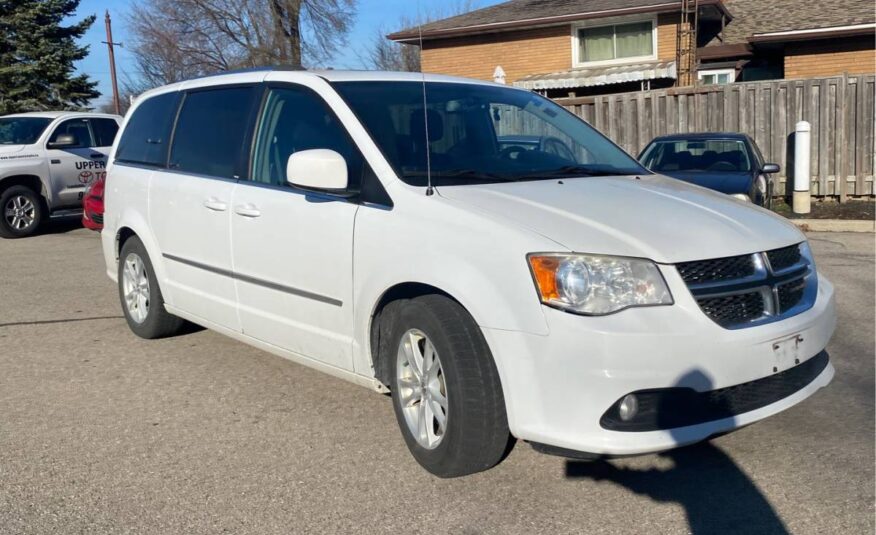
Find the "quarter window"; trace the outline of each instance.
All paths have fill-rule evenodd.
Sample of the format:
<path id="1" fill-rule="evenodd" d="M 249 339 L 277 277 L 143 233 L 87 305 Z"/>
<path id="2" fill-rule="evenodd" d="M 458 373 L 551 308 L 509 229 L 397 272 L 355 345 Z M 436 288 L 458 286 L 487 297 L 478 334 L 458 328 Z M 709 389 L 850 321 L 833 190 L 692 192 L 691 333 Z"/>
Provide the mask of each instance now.
<path id="1" fill-rule="evenodd" d="M 232 87 L 228 88 L 206 90 L 189 93 L 184 99 L 173 138 L 169 167 L 175 170 L 222 178 L 238 178 L 240 165 L 245 149 L 249 120 L 255 88 L 249 87 Z"/>
<path id="2" fill-rule="evenodd" d="M 49 144 L 57 142 L 59 137 L 63 135 L 72 135 L 76 141 L 75 145 L 67 148 L 83 148 L 95 146 L 92 137 L 87 120 L 83 119 L 73 119 L 62 122 L 54 131 L 49 140 Z"/>
<path id="3" fill-rule="evenodd" d="M 172 92 L 163 94 L 150 98 L 136 107 L 123 132 L 117 149 L 116 158 L 119 162 L 158 166 L 162 167 L 166 165 L 168 141 L 178 105 L 179 93 Z"/>
<path id="4" fill-rule="evenodd" d="M 629 23 L 595 27 L 585 27 L 577 30 L 578 44 L 578 63 L 585 63 L 650 57 L 654 56 L 654 26 L 652 21 Z"/>
<path id="5" fill-rule="evenodd" d="M 261 117 L 259 129 L 256 138 L 252 177 L 254 181 L 276 185 L 286 185 L 286 165 L 289 157 L 296 152 L 313 149 L 329 149 L 337 152 L 345 158 L 348 168 L 349 190 L 361 190 L 363 175 L 370 172 L 370 168 L 338 119 L 321 97 L 305 87 L 285 87 L 270 90 Z"/>

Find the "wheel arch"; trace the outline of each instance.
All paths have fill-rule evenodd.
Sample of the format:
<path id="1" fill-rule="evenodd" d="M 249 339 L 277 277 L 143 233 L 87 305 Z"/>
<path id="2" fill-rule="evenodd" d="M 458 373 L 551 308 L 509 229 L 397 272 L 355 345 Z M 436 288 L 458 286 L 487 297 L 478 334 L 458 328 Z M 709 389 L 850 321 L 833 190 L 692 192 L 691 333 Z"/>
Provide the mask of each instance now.
<path id="1" fill-rule="evenodd" d="M 165 265 L 159 249 L 147 227 L 143 221 L 138 221 L 138 217 L 128 212 L 127 217 L 122 217 L 122 222 L 115 232 L 114 250 L 117 267 L 120 260 L 121 252 L 124 244 L 134 236 L 140 240 L 147 252 L 151 264 L 154 270 L 159 287 L 166 302 L 172 304 L 168 289 Z"/>
<path id="2" fill-rule="evenodd" d="M 27 187 L 39 195 L 44 205 L 47 210 L 49 206 L 45 185 L 43 181 L 38 175 L 24 173 L 10 175 L 0 178 L 0 193 L 13 186 L 22 186 Z"/>
<path id="3" fill-rule="evenodd" d="M 391 381 L 391 369 L 392 363 L 380 358 L 381 354 L 381 343 L 385 341 L 389 335 L 387 327 L 392 316 L 387 317 L 383 314 L 394 314 L 391 304 L 425 295 L 442 295 L 452 300 L 474 317 L 469 309 L 458 299 L 448 292 L 434 285 L 421 282 L 409 281 L 397 283 L 386 289 L 376 301 L 369 316 L 368 339 L 367 347 L 375 378 L 388 388 Z M 387 322 L 383 323 L 384 318 Z"/>

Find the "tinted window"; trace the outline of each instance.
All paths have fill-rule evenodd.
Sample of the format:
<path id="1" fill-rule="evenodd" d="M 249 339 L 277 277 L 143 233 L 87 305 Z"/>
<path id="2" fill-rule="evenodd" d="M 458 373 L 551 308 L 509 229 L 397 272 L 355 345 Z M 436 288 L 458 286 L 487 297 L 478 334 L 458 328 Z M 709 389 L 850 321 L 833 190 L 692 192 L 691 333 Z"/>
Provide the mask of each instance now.
<path id="1" fill-rule="evenodd" d="M 117 122 L 111 119 L 93 119 L 90 120 L 97 147 L 108 147 L 112 145 L 119 128 Z"/>
<path id="2" fill-rule="evenodd" d="M 170 167 L 181 171 L 224 178 L 233 178 L 239 174 L 238 168 L 245 146 L 254 88 L 248 87 L 236 87 L 201 91 L 189 93 L 184 100 L 176 126 L 170 160 Z"/>
<path id="3" fill-rule="evenodd" d="M 59 137 L 63 135 L 72 135 L 76 141 L 75 146 L 66 148 L 85 147 L 95 147 L 91 134 L 87 120 L 83 119 L 72 119 L 63 122 L 56 128 L 49 139 L 49 143 L 57 142 Z"/>
<path id="4" fill-rule="evenodd" d="M 156 96 L 149 99 L 137 106 L 128 122 L 120 140 L 116 155 L 116 161 L 162 166 L 166 165 L 168 140 L 175 116 L 179 97 L 179 93 L 173 92 Z"/>
<path id="5" fill-rule="evenodd" d="M 7 117 L 5 118 L 0 118 L 0 145 L 32 144 L 36 142 L 46 128 L 53 120 L 49 118 L 37 117 Z"/>
<path id="6" fill-rule="evenodd" d="M 286 166 L 289 156 L 296 152 L 312 149 L 328 149 L 336 151 L 344 157 L 348 166 L 349 190 L 360 190 L 363 176 L 370 173 L 370 168 L 338 119 L 321 98 L 309 89 L 301 87 L 272 89 L 264 106 L 256 139 L 253 167 L 253 180 L 264 183 L 279 185 L 286 184 Z"/>

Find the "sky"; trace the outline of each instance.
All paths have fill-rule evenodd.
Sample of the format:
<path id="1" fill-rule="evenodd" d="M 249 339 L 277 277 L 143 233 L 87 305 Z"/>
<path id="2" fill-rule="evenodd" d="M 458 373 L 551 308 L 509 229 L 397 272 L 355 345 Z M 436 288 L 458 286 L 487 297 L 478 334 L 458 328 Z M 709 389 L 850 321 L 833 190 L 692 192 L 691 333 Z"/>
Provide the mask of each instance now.
<path id="1" fill-rule="evenodd" d="M 113 24 L 113 40 L 124 45 L 116 50 L 116 62 L 120 85 L 125 76 L 136 78 L 136 70 L 131 53 L 125 47 L 127 34 L 126 27 L 126 16 L 132 4 L 132 0 L 82 0 L 76 14 L 77 19 L 95 13 L 98 18 L 79 43 L 90 45 L 90 56 L 77 63 L 77 71 L 86 73 L 98 82 L 98 89 L 103 95 L 93 103 L 96 108 L 111 101 L 111 82 L 107 46 L 102 42 L 106 40 L 104 14 L 109 9 Z M 352 69 L 363 68 L 359 55 L 364 46 L 369 46 L 378 30 L 384 28 L 395 30 L 401 17 L 416 18 L 418 13 L 426 13 L 447 8 L 448 0 L 359 0 L 355 23 L 348 40 L 348 47 L 338 53 L 328 66 L 340 69 Z M 480 7 L 496 4 L 503 0 L 474 0 L 473 5 Z"/>

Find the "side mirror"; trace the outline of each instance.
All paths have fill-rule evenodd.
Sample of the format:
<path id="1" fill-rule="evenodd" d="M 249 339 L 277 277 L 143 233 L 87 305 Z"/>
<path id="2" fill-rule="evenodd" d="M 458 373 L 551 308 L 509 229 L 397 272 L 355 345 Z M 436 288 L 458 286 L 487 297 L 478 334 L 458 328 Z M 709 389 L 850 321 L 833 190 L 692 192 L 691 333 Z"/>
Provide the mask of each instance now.
<path id="1" fill-rule="evenodd" d="M 780 172 L 781 167 L 777 164 L 771 163 L 766 163 L 768 164 L 764 164 L 762 171 L 764 173 L 771 174 Z"/>
<path id="2" fill-rule="evenodd" d="M 52 142 L 48 143 L 48 148 L 53 149 L 60 149 L 64 148 L 75 147 L 79 145 L 79 143 L 75 135 L 71 134 L 61 134 Z"/>
<path id="3" fill-rule="evenodd" d="M 297 152 L 291 155 L 287 162 L 286 174 L 287 182 L 294 186 L 306 189 L 333 191 L 341 191 L 346 189 L 348 185 L 348 176 L 346 160 L 339 153 L 328 149 L 313 149 Z"/>

